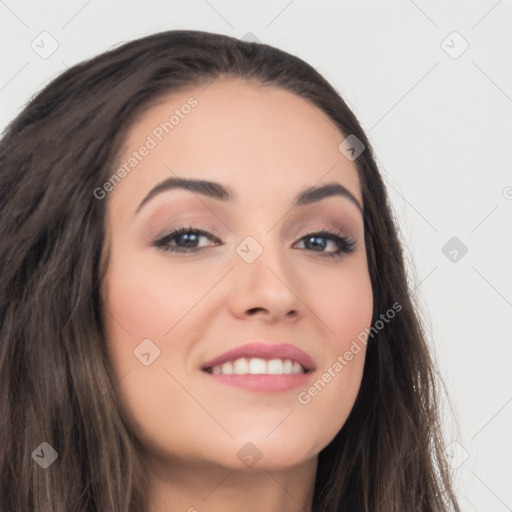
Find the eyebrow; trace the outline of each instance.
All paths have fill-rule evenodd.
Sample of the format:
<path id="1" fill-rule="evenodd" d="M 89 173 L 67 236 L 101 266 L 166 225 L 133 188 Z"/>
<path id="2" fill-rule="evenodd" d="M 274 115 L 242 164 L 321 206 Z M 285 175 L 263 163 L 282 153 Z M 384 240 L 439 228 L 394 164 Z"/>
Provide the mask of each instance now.
<path id="1" fill-rule="evenodd" d="M 201 194 L 218 200 L 225 201 L 233 200 L 236 196 L 230 188 L 212 181 L 180 178 L 171 177 L 156 185 L 144 198 L 136 209 L 135 216 L 146 203 L 162 192 L 178 188 Z M 311 204 L 329 197 L 340 196 L 350 200 L 363 214 L 363 208 L 355 196 L 342 185 L 336 182 L 332 182 L 319 187 L 313 187 L 307 188 L 300 192 L 296 198 L 292 206 L 293 208 Z"/>

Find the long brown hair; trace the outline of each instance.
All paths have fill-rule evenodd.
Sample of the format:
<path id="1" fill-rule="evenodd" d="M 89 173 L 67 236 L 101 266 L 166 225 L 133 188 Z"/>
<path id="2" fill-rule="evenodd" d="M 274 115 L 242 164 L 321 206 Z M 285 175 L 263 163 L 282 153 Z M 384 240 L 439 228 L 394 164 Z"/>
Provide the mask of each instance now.
<path id="1" fill-rule="evenodd" d="M 141 512 L 147 510 L 147 488 L 141 447 L 124 418 L 116 393 L 116 382 L 105 344 L 105 309 L 101 299 L 102 284 L 108 262 L 101 259 L 105 241 L 106 200 L 98 200 L 92 192 L 110 179 L 130 126 L 154 102 L 172 91 L 206 83 L 225 75 L 287 90 L 313 103 L 346 136 L 353 134 L 367 147 L 355 161 L 362 189 L 366 249 L 374 303 L 373 323 L 396 302 L 402 306 L 401 312 L 368 342 L 362 385 L 350 416 L 336 437 L 319 454 L 313 508 L 315 512 L 346 512 L 350 510 L 369 512 L 438 512 L 458 509 L 443 451 L 438 394 L 440 378 L 434 366 L 404 269 L 403 254 L 387 196 L 368 138 L 341 96 L 315 69 L 297 57 L 270 46 L 205 32 L 180 30 L 163 32 L 132 41 L 68 69 L 37 94 L 7 128 L 0 143 L 0 290 L 0 408 L 0 511 Z M 54 450 L 58 458 L 45 469 L 37 459 L 50 461 Z"/>

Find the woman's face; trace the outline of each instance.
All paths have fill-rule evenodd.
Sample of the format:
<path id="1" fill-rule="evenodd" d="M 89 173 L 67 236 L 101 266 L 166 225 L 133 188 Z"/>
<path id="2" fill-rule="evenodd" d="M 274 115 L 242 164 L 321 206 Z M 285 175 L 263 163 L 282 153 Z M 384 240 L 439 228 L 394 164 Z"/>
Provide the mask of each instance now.
<path id="1" fill-rule="evenodd" d="M 355 164 L 337 149 L 345 138 L 322 112 L 291 92 L 221 78 L 207 86 L 169 95 L 166 100 L 146 111 L 130 131 L 117 178 L 105 186 L 108 207 L 107 228 L 111 246 L 110 261 L 104 286 L 109 350 L 115 365 L 118 388 L 129 422 L 153 459 L 169 464 L 213 464 L 236 469 L 275 469 L 292 467 L 313 458 L 333 439 L 348 417 L 360 387 L 365 355 L 364 344 L 349 360 L 345 355 L 359 334 L 371 325 L 373 301 L 364 243 L 361 191 Z M 254 342 L 269 346 L 289 344 L 308 354 L 313 365 L 306 374 L 229 376 L 229 364 L 205 372 L 202 366 L 228 351 Z M 233 364 L 236 371 L 272 372 L 297 371 L 297 366 L 283 361 L 301 359 L 292 352 L 278 351 L 274 353 L 246 353 L 248 359 Z M 150 194 L 158 184 L 177 177 L 189 180 L 205 180 L 217 183 L 205 191 L 163 187 Z M 338 184 L 342 193 L 294 204 L 303 191 L 329 184 Z M 203 230 L 206 234 L 189 233 L 162 238 L 181 227 Z M 221 187 L 229 191 L 230 199 L 218 193 Z M 339 233 L 334 235 L 317 234 L 323 230 Z M 278 360 L 269 364 L 253 359 Z"/>

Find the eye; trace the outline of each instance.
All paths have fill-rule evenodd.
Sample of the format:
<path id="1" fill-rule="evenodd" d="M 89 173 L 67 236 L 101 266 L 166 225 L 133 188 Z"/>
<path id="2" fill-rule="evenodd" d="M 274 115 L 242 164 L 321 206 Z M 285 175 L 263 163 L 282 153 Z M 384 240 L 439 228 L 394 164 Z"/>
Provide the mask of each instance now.
<path id="1" fill-rule="evenodd" d="M 204 230 L 191 227 L 182 227 L 170 233 L 165 235 L 154 242 L 153 245 L 160 248 L 165 251 L 169 252 L 190 253 L 198 253 L 202 248 L 196 246 L 197 241 L 202 237 L 213 239 L 214 237 Z M 178 245 L 172 245 L 169 243 L 175 240 L 178 242 Z M 183 245 L 179 245 L 181 242 Z"/>
<path id="2" fill-rule="evenodd" d="M 334 258 L 343 256 L 343 254 L 353 253 L 355 246 L 355 241 L 341 234 L 342 233 L 326 230 L 320 230 L 322 231 L 310 233 L 300 239 L 299 242 L 305 241 L 306 245 L 310 245 L 314 249 L 310 249 L 314 252 L 319 252 L 322 257 L 330 257 Z M 321 250 L 326 248 L 327 244 L 321 240 L 325 240 L 333 242 L 337 249 L 329 252 L 324 252 Z"/>
<path id="3" fill-rule="evenodd" d="M 335 258 L 354 251 L 355 243 L 353 240 L 337 232 L 326 230 L 320 230 L 322 231 L 309 233 L 300 239 L 297 243 L 305 242 L 306 246 L 313 247 L 310 249 L 306 247 L 307 250 L 318 253 L 322 257 L 328 257 Z M 218 246 L 221 241 L 204 230 L 191 227 L 182 227 L 157 239 L 152 245 L 159 248 L 164 251 L 178 253 L 197 253 L 204 248 L 197 245 L 199 240 L 203 237 L 215 241 Z M 333 251 L 324 251 L 329 241 L 336 247 Z"/>

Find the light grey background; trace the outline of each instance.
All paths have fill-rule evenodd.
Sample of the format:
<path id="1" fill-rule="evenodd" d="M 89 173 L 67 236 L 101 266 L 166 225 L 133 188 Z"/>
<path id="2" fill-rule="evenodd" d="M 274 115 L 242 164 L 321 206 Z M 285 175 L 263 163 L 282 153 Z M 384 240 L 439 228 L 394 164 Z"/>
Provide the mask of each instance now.
<path id="1" fill-rule="evenodd" d="M 1 130 L 16 116 L 27 100 L 67 67 L 119 44 L 158 31 L 181 28 L 217 32 L 241 38 L 250 32 L 259 40 L 296 54 L 317 68 L 339 90 L 358 117 L 374 145 L 406 246 L 410 277 L 423 310 L 431 344 L 454 408 L 453 413 L 445 402 L 445 428 L 463 511 L 503 512 L 512 510 L 512 355 L 510 328 L 512 321 L 512 113 L 512 0 L 434 2 L 405 0 L 397 1 L 310 1 L 298 0 L 239 2 L 228 0 L 102 2 L 95 0 L 49 2 L 0 0 L 2 69 L 0 74 Z M 454 245 L 442 250 L 451 237 L 458 237 Z M 462 255 L 461 242 L 469 249 Z"/>

